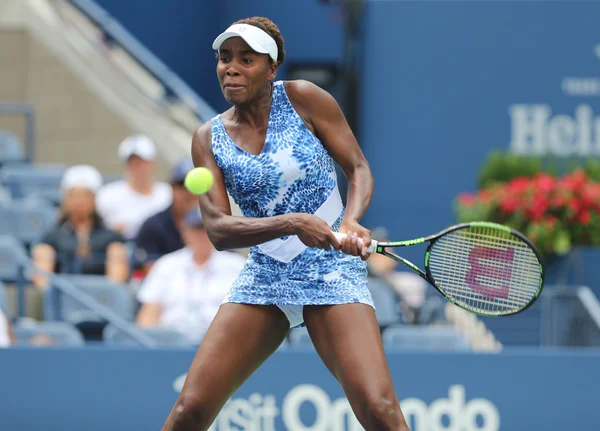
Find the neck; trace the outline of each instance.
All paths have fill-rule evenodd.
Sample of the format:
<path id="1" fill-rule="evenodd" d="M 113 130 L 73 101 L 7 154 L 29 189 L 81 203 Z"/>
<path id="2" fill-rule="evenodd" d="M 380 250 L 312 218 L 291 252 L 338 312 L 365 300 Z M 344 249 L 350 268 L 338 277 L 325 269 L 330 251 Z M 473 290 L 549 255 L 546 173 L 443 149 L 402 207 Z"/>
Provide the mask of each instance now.
<path id="1" fill-rule="evenodd" d="M 150 194 L 152 192 L 153 182 L 145 179 L 137 179 L 131 176 L 127 176 L 127 182 L 132 189 L 138 193 L 144 195 Z"/>
<path id="2" fill-rule="evenodd" d="M 93 225 L 93 219 L 90 217 L 84 216 L 82 217 L 71 217 L 69 218 L 69 222 L 73 228 L 76 232 L 83 231 L 90 231 Z"/>
<path id="3" fill-rule="evenodd" d="M 200 267 L 202 266 L 209 260 L 211 253 L 206 251 L 207 250 L 203 250 L 202 252 L 193 251 L 193 260 L 196 265 Z"/>
<path id="4" fill-rule="evenodd" d="M 235 106 L 232 118 L 233 122 L 247 124 L 254 128 L 259 128 L 264 127 L 268 123 L 272 100 L 273 84 L 269 81 L 266 88 L 258 98 L 244 105 Z"/>

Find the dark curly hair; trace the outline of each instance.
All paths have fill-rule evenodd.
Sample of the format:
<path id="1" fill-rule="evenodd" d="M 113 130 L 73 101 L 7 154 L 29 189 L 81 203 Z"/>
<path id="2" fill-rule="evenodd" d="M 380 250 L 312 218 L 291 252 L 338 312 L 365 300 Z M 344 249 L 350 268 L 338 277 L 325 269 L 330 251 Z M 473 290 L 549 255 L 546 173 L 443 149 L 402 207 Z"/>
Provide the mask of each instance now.
<path id="1" fill-rule="evenodd" d="M 280 65 L 282 64 L 285 58 L 284 39 L 277 25 L 271 20 L 265 17 L 255 16 L 256 17 L 245 18 L 237 21 L 232 24 L 245 24 L 252 25 L 264 31 L 272 37 L 275 41 L 277 45 L 278 49 L 278 57 L 277 64 Z"/>

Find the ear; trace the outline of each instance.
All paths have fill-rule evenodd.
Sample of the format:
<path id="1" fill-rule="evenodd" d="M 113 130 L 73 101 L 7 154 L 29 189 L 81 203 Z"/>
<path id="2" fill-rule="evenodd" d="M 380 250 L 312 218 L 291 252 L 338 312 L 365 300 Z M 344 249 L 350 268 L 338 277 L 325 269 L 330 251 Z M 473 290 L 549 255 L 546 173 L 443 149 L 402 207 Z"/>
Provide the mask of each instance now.
<path id="1" fill-rule="evenodd" d="M 270 64 L 269 73 L 269 77 L 267 78 L 271 81 L 275 80 L 277 70 L 278 66 L 278 63 L 274 62 Z"/>

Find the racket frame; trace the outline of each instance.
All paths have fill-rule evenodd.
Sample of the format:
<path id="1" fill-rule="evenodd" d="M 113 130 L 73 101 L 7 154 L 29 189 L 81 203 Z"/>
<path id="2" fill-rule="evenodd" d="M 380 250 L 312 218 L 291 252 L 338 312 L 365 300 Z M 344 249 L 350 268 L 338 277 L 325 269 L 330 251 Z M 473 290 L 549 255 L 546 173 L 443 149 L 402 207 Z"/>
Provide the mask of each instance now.
<path id="1" fill-rule="evenodd" d="M 491 317 L 497 317 L 508 316 L 520 313 L 530 307 L 537 299 L 541 293 L 544 286 L 545 274 L 543 267 L 543 260 L 541 254 L 529 239 L 519 232 L 504 225 L 488 222 L 475 221 L 453 225 L 435 234 L 425 237 L 402 241 L 378 242 L 372 243 L 374 252 L 388 257 L 404 265 L 423 278 L 437 290 L 448 301 L 461 308 L 466 309 L 444 293 L 437 285 L 429 267 L 429 258 L 431 249 L 437 240 L 449 233 L 454 231 L 471 227 L 484 227 L 498 229 L 506 232 L 518 238 L 527 244 L 533 252 L 537 258 L 540 266 L 540 285 L 534 297 L 527 305 L 520 309 L 513 312 L 495 315 L 487 313 L 483 313 L 470 309 L 466 310 L 480 316 Z M 393 248 L 407 247 L 426 243 L 429 242 L 424 258 L 425 271 L 406 259 L 386 249 Z"/>

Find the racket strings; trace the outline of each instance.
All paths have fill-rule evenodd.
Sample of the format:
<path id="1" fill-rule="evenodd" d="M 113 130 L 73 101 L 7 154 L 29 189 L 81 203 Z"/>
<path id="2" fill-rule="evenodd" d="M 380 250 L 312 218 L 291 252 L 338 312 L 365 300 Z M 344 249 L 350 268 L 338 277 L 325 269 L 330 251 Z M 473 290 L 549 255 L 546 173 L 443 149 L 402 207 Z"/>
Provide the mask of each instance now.
<path id="1" fill-rule="evenodd" d="M 437 285 L 444 294 L 461 306 L 481 314 L 494 315 L 508 314 L 519 310 L 528 305 L 537 294 L 540 286 L 540 265 L 537 257 L 526 242 L 506 231 L 488 227 L 475 227 L 471 226 L 451 232 L 437 240 L 430 249 L 429 269 Z"/>

